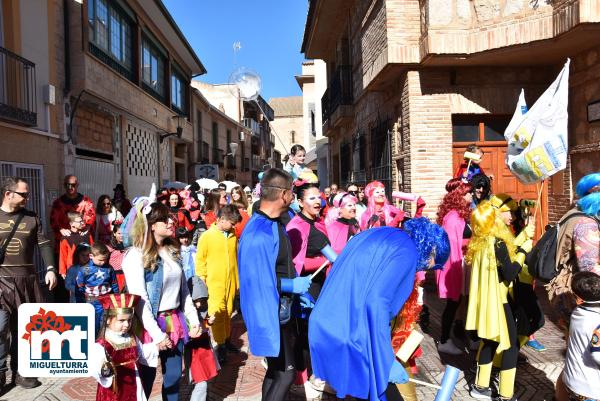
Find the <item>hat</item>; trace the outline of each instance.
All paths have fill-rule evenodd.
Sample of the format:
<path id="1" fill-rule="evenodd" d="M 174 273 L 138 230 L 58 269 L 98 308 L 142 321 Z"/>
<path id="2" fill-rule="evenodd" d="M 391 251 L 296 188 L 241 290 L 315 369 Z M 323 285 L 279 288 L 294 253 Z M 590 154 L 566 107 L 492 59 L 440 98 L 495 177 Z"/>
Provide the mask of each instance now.
<path id="1" fill-rule="evenodd" d="M 251 188 L 249 186 L 245 186 L 243 190 L 245 191 L 243 192 L 250 193 L 251 193 Z"/>
<path id="2" fill-rule="evenodd" d="M 513 198 L 506 194 L 495 194 L 490 200 L 491 205 L 495 208 L 502 212 L 514 211 L 518 210 L 518 204 Z"/>
<path id="3" fill-rule="evenodd" d="M 203 298 L 208 298 L 209 294 L 208 293 L 208 289 L 206 284 L 200 277 L 196 276 L 192 276 L 192 292 L 191 296 L 193 300 L 195 300 Z"/>
<path id="4" fill-rule="evenodd" d="M 108 294 L 98 297 L 98 300 L 101 305 L 103 309 L 108 311 L 108 315 L 113 316 L 120 314 L 134 314 L 134 309 L 137 305 L 140 299 L 139 295 L 126 293 L 128 294 Z"/>

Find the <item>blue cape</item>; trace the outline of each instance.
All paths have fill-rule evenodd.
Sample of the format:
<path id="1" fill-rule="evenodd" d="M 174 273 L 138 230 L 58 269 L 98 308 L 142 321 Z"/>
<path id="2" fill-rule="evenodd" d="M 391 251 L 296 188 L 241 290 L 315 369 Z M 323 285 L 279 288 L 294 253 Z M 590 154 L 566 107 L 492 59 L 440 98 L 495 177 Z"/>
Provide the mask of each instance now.
<path id="1" fill-rule="evenodd" d="M 240 302 L 243 316 L 248 334 L 250 350 L 255 356 L 276 357 L 279 353 L 280 346 L 279 317 L 279 296 L 275 271 L 276 261 L 279 249 L 279 236 L 277 222 L 271 220 L 259 213 L 254 213 L 245 227 L 238 248 L 238 263 L 240 286 Z"/>
<path id="2" fill-rule="evenodd" d="M 414 243 L 406 233 L 397 228 L 381 227 L 362 232 L 349 241 L 335 262 L 311 314 L 309 322 L 309 342 L 313 369 L 315 376 L 328 382 L 337 392 L 338 399 L 349 395 L 363 399 L 384 400 L 390 372 L 395 355 L 392 348 L 390 321 L 399 311 L 413 289 L 418 255 Z"/>

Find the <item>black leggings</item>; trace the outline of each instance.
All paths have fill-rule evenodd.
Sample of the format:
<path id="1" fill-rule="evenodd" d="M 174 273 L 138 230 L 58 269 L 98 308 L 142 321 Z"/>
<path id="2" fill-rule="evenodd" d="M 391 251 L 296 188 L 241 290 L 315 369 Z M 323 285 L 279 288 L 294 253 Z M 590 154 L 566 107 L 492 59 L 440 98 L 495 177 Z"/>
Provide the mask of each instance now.
<path id="1" fill-rule="evenodd" d="M 502 352 L 502 358 L 500 370 L 516 369 L 519 349 L 519 344 L 517 334 L 516 325 L 511 308 L 508 304 L 504 304 L 503 306 L 506 318 L 507 327 L 510 341 L 510 348 Z M 478 363 L 482 365 L 492 363 L 494 355 L 499 344 L 496 342 L 490 340 L 482 339 L 483 344 L 479 354 Z"/>
<path id="2" fill-rule="evenodd" d="M 267 357 L 268 368 L 262 386 L 262 401 L 282 401 L 286 399 L 290 388 L 294 381 L 297 367 L 296 358 L 297 352 L 297 336 L 296 319 L 292 319 L 285 325 L 280 327 L 280 351 L 278 357 Z"/>
<path id="3" fill-rule="evenodd" d="M 442 314 L 441 321 L 441 333 L 440 342 L 445 343 L 450 337 L 451 329 L 458 309 L 460 305 L 460 298 L 457 302 L 451 299 L 447 299 L 445 308 Z"/>

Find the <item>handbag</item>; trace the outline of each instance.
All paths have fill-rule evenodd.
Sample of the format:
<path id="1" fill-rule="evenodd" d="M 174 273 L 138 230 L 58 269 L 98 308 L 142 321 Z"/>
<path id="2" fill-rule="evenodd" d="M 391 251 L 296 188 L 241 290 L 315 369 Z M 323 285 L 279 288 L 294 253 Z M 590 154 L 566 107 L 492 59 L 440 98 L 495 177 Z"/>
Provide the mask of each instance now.
<path id="1" fill-rule="evenodd" d="M 4 262 L 6 251 L 16 232 L 20 224 L 20 223 L 24 216 L 24 213 L 21 211 L 17 217 L 12 229 L 8 236 L 6 238 L 1 248 L 0 249 L 0 264 L 1 266 Z"/>

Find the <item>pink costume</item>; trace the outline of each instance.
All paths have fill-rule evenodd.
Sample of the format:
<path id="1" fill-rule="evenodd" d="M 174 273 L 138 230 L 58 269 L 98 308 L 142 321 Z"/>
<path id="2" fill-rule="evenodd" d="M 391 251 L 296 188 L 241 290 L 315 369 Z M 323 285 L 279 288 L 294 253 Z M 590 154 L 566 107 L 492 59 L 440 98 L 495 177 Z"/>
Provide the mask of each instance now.
<path id="1" fill-rule="evenodd" d="M 373 194 L 376 188 L 379 187 L 384 188 L 383 184 L 377 181 L 373 181 L 365 187 L 365 194 L 368 199 L 367 210 L 362 214 L 360 222 L 360 227 L 362 231 L 374 227 L 381 227 L 381 220 L 384 220 L 386 226 L 399 227 L 405 217 L 405 212 L 390 204 L 386 197 L 383 203 L 377 211 L 377 204 L 374 198 Z M 425 204 L 425 203 L 420 196 L 417 200 L 417 210 L 414 217 L 421 217 Z M 377 215 L 377 219 L 371 218 Z"/>
<path id="2" fill-rule="evenodd" d="M 339 255 L 347 243 L 350 236 L 356 235 L 359 231 L 356 227 L 339 220 L 334 221 L 327 225 L 327 234 L 332 246 L 333 250 Z"/>
<path id="3" fill-rule="evenodd" d="M 452 210 L 444 216 L 442 226 L 448 235 L 450 244 L 450 255 L 442 270 L 436 270 L 436 278 L 439 298 L 449 299 L 458 301 L 464 290 L 463 257 L 463 248 L 469 240 L 462 239 L 466 223 L 460 216 L 456 210 Z"/>
<path id="4" fill-rule="evenodd" d="M 292 250 L 293 263 L 298 274 L 312 272 L 316 270 L 326 261 L 325 257 L 321 255 L 317 257 L 306 257 L 308 245 L 308 240 L 310 232 L 311 224 L 298 215 L 296 215 L 291 220 L 286 227 L 287 232 L 290 239 Z M 327 230 L 322 220 L 318 219 L 314 221 L 314 227 L 323 233 L 327 236 Z"/>

